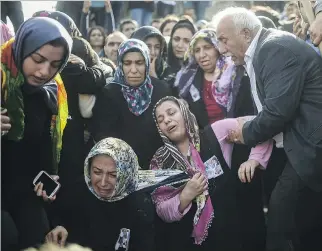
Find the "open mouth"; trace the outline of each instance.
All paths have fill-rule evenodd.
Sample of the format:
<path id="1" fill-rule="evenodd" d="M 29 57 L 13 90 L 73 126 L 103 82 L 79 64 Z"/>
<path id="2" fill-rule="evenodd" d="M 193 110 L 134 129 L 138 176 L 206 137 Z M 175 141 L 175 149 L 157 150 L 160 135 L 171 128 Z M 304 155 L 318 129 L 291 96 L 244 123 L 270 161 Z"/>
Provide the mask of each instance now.
<path id="1" fill-rule="evenodd" d="M 174 126 L 170 126 L 167 131 L 170 133 L 174 131 L 176 129 L 176 125 L 172 125 Z"/>

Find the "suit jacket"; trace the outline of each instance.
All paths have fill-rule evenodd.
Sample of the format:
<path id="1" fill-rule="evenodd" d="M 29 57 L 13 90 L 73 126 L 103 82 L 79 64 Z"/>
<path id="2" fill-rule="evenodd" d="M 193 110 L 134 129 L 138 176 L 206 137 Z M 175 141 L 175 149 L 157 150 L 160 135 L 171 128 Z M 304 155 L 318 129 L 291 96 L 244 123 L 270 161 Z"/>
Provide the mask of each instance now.
<path id="1" fill-rule="evenodd" d="M 312 189 L 316 191 L 322 191 L 322 60 L 311 47 L 301 40 L 294 37 L 289 33 L 271 29 L 263 29 L 256 48 L 253 61 L 257 84 L 257 90 L 259 98 L 263 105 L 263 110 L 259 113 L 255 119 L 245 124 L 243 129 L 244 143 L 253 146 L 269 139 L 280 132 L 284 132 L 284 149 L 287 155 L 289 161 L 302 180 Z"/>

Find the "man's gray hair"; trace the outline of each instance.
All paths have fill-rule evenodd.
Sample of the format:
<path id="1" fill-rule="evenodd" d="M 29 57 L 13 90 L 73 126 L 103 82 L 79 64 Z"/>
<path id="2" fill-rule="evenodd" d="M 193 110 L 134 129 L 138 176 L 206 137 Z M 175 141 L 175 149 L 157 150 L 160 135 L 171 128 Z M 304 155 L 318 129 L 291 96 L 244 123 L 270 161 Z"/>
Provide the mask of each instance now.
<path id="1" fill-rule="evenodd" d="M 217 26 L 222 19 L 227 17 L 231 18 L 238 32 L 245 28 L 248 29 L 252 32 L 256 31 L 261 28 L 262 28 L 262 24 L 260 20 L 255 14 L 255 13 L 245 8 L 239 7 L 229 7 L 221 11 L 214 16 L 212 20 L 212 26 L 217 30 Z"/>

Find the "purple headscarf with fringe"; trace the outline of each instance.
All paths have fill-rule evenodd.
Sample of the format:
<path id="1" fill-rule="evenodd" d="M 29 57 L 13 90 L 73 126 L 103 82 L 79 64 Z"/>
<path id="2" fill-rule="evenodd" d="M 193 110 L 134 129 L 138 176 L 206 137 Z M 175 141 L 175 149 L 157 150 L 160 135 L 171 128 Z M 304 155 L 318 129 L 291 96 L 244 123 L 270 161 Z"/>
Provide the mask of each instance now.
<path id="1" fill-rule="evenodd" d="M 174 86 L 178 88 L 180 97 L 185 98 L 188 96 L 189 92 L 200 66 L 198 65 L 194 56 L 194 49 L 196 42 L 202 39 L 211 44 L 218 50 L 218 43 L 215 30 L 211 29 L 202 29 L 194 35 L 190 43 L 189 48 L 185 55 L 184 60 L 184 64 L 181 70 L 177 73 L 176 80 Z M 230 58 L 220 55 L 216 63 L 216 69 L 214 73 L 213 83 L 212 87 L 212 91 L 215 99 L 218 104 L 225 109 L 227 114 L 229 112 L 232 106 L 233 100 L 233 89 L 236 76 L 236 67 Z"/>

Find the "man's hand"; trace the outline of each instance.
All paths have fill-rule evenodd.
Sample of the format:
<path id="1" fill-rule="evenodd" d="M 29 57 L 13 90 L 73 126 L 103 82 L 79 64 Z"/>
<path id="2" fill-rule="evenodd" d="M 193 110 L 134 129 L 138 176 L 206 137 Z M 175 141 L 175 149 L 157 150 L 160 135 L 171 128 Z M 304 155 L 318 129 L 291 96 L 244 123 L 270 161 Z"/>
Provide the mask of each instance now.
<path id="1" fill-rule="evenodd" d="M 244 123 L 247 121 L 245 118 L 237 118 L 238 124 L 236 130 L 230 130 L 226 139 L 232 143 L 244 144 L 244 140 L 242 131 Z"/>
<path id="2" fill-rule="evenodd" d="M 61 246 L 61 247 L 65 246 L 65 242 L 66 242 L 68 236 L 68 232 L 67 231 L 64 227 L 60 226 L 57 226 L 57 227 L 49 232 L 46 236 L 46 242 L 49 243 L 53 243 Z"/>
<path id="3" fill-rule="evenodd" d="M 309 30 L 312 42 L 315 46 L 319 46 L 319 45 L 322 41 L 322 12 L 321 12 L 319 13 L 318 13 L 314 21 L 310 26 Z"/>

